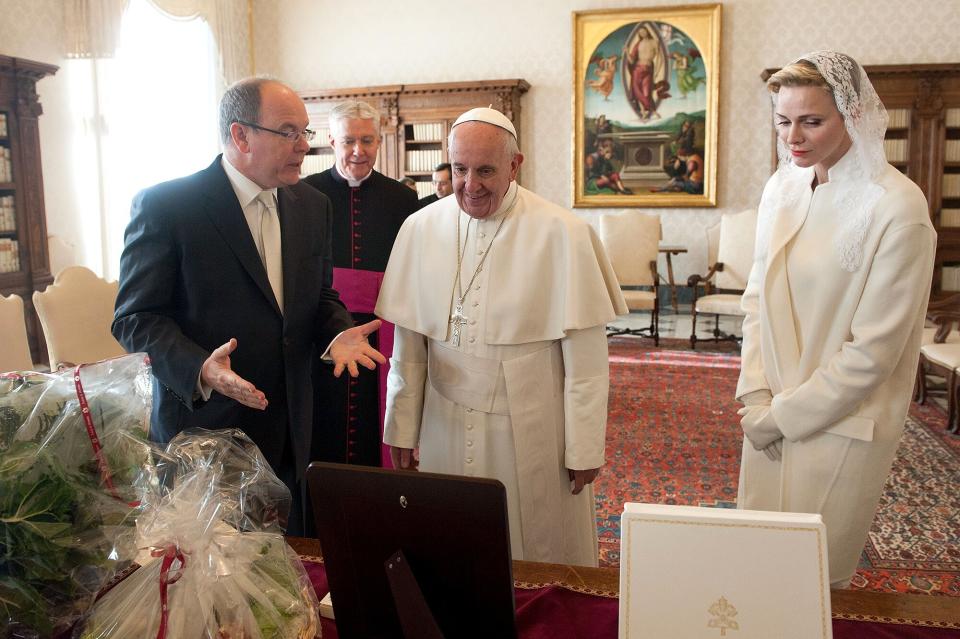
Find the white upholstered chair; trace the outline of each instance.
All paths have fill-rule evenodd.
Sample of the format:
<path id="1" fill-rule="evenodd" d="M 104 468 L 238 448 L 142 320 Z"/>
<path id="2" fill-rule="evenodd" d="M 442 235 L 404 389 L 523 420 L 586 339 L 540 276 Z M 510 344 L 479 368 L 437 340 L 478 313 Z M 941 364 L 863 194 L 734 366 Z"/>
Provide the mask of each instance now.
<path id="1" fill-rule="evenodd" d="M 656 346 L 659 342 L 659 312 L 657 263 L 661 231 L 659 215 L 649 215 L 631 212 L 620 214 L 607 214 L 599 216 L 599 235 L 616 274 L 629 311 L 651 311 L 651 322 L 649 327 L 641 329 L 623 329 L 608 328 L 608 335 L 632 334 L 652 337 Z"/>
<path id="2" fill-rule="evenodd" d="M 23 300 L 19 295 L 13 294 L 8 296 L 0 296 L 0 373 L 12 371 L 31 370 L 33 366 L 26 328 Z"/>
<path id="3" fill-rule="evenodd" d="M 718 259 L 721 223 L 719 222 L 706 229 L 707 249 L 707 262 L 708 266 L 717 263 Z M 712 279 L 699 281 L 699 285 L 703 286 L 705 295 L 711 294 L 714 288 Z"/>
<path id="4" fill-rule="evenodd" d="M 51 370 L 82 363 L 92 362 L 125 354 L 124 350 L 110 332 L 118 286 L 117 282 L 107 282 L 85 267 L 73 266 L 61 271 L 46 291 L 33 293 L 33 302 L 42 325 L 47 344 Z"/>
<path id="5" fill-rule="evenodd" d="M 920 351 L 914 397 L 916 402 L 924 404 L 934 385 L 930 383 L 930 376 L 942 378 L 947 402 L 947 430 L 953 433 L 960 431 L 960 412 L 958 405 L 960 398 L 960 345 L 955 328 L 960 320 L 960 294 L 941 300 L 930 302 L 928 307 L 927 318 L 934 326 L 925 329 Z"/>
<path id="6" fill-rule="evenodd" d="M 691 348 L 695 349 L 697 341 L 714 341 L 729 340 L 740 342 L 740 337 L 722 333 L 719 328 L 719 315 L 743 316 L 741 298 L 752 266 L 756 231 L 757 212 L 754 208 L 731 214 L 723 214 L 720 221 L 715 262 L 708 263 L 708 271 L 702 275 L 692 275 L 687 282 L 693 291 Z M 714 318 L 713 336 L 705 340 L 697 336 L 697 317 L 702 314 L 712 314 Z M 699 296 L 699 287 L 701 283 L 709 286 L 706 295 Z M 707 229 L 708 251 L 711 239 L 711 229 Z"/>

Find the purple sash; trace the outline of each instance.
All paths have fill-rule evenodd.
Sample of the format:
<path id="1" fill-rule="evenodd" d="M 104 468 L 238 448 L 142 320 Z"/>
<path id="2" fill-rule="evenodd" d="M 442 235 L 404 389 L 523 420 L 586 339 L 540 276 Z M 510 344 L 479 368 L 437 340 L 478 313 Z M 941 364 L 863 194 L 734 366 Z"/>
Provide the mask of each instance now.
<path id="1" fill-rule="evenodd" d="M 384 274 L 380 272 L 345 268 L 333 268 L 333 288 L 338 291 L 341 299 L 350 312 L 373 314 L 376 304 Z M 392 355 L 394 336 L 394 325 L 384 321 L 378 332 L 379 338 L 379 350 L 388 360 L 386 364 L 378 366 L 379 392 L 379 419 L 380 439 L 382 443 L 386 396 L 386 384 L 389 368 L 389 359 Z M 392 468 L 388 446 L 381 444 L 381 465 L 386 468 Z"/>

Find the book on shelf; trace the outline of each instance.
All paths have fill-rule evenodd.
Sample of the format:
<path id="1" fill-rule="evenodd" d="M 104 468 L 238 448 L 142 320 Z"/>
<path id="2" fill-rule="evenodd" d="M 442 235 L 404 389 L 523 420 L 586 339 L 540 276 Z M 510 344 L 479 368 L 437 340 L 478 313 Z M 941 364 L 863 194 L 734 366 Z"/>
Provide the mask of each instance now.
<path id="1" fill-rule="evenodd" d="M 0 113 L 0 137 L 4 138 L 8 136 L 8 132 L 7 117 L 6 113 Z"/>
<path id="2" fill-rule="evenodd" d="M 960 197 L 960 174 L 944 174 L 942 181 L 942 197 L 947 198 L 953 198 Z"/>
<path id="3" fill-rule="evenodd" d="M 439 141 L 443 136 L 443 127 L 442 123 L 437 122 L 435 123 L 415 123 L 411 125 L 413 137 L 409 141 Z"/>
<path id="4" fill-rule="evenodd" d="M 11 151 L 9 147 L 0 145 L 0 182 L 13 182 L 12 160 Z"/>
<path id="5" fill-rule="evenodd" d="M 888 162 L 893 163 L 901 163 L 906 162 L 908 158 L 907 149 L 907 139 L 885 139 L 883 143 L 886 157 Z"/>
<path id="6" fill-rule="evenodd" d="M 14 198 L 11 194 L 6 196 L 0 196 L 0 232 L 16 231 L 16 226 L 14 202 Z"/>
<path id="7" fill-rule="evenodd" d="M 960 227 L 960 209 L 956 208 L 945 208 L 941 210 L 940 217 L 940 227 Z"/>
<path id="8" fill-rule="evenodd" d="M 941 284 L 941 290 L 946 291 L 960 291 L 960 266 L 944 266 L 942 269 Z"/>
<path id="9" fill-rule="evenodd" d="M 328 126 L 324 125 L 322 126 L 315 126 L 311 127 L 315 132 L 315 137 L 309 144 L 311 148 L 324 148 L 329 146 L 330 130 Z"/>
<path id="10" fill-rule="evenodd" d="M 888 129 L 908 128 L 910 121 L 910 109 L 891 109 L 887 111 L 889 119 L 888 124 Z"/>
<path id="11" fill-rule="evenodd" d="M 406 151 L 405 161 L 406 161 L 405 167 L 407 172 L 428 172 L 433 171 L 434 167 L 443 161 L 442 155 L 442 151 L 438 149 L 420 149 Z"/>
<path id="12" fill-rule="evenodd" d="M 333 167 L 335 160 L 335 155 L 332 153 L 319 153 L 321 154 L 305 155 L 301 168 L 301 176 L 306 176 L 325 171 Z"/>
<path id="13" fill-rule="evenodd" d="M 946 110 L 945 119 L 945 123 L 946 127 L 951 128 L 960 128 L 960 108 L 950 108 Z"/>
<path id="14" fill-rule="evenodd" d="M 944 149 L 945 161 L 950 162 L 960 162 L 960 139 L 956 140 L 946 140 Z"/>
<path id="15" fill-rule="evenodd" d="M 435 193 L 432 182 L 422 181 L 417 181 L 416 184 L 418 196 L 421 199 Z"/>
<path id="16" fill-rule="evenodd" d="M 20 270 L 19 247 L 17 240 L 6 238 L 0 238 L 0 273 L 5 273 L 16 272 Z"/>

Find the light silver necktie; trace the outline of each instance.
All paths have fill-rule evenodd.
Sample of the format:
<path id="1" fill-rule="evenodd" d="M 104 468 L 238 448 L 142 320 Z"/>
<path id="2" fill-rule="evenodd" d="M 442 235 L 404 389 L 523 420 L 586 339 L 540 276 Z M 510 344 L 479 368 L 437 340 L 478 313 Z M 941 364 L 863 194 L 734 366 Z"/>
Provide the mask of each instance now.
<path id="1" fill-rule="evenodd" d="M 280 224 L 273 193 L 269 191 L 263 191 L 258 195 L 260 219 L 259 227 L 258 248 L 261 259 L 265 267 L 270 284 L 282 313 L 283 307 L 282 250 Z"/>

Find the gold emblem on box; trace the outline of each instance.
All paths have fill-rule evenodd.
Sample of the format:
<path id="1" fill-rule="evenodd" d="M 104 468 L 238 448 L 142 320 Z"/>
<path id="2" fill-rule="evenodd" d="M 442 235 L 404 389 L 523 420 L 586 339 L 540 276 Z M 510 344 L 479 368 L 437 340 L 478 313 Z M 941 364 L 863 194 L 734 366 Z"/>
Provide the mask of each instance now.
<path id="1" fill-rule="evenodd" d="M 739 626 L 736 620 L 733 619 L 738 613 L 735 607 L 727 601 L 725 597 L 721 596 L 720 599 L 715 602 L 709 607 L 708 611 L 712 618 L 707 623 L 707 628 L 719 628 L 721 637 L 726 636 L 727 630 L 739 630 Z"/>

